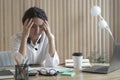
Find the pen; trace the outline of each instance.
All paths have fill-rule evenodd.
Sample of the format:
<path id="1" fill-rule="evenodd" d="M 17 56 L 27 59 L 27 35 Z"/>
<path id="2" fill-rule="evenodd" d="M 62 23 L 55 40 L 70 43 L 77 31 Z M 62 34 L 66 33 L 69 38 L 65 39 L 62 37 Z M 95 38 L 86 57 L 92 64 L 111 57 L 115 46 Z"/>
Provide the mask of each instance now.
<path id="1" fill-rule="evenodd" d="M 28 58 L 24 61 L 23 68 L 24 70 L 27 66 L 28 60 Z"/>

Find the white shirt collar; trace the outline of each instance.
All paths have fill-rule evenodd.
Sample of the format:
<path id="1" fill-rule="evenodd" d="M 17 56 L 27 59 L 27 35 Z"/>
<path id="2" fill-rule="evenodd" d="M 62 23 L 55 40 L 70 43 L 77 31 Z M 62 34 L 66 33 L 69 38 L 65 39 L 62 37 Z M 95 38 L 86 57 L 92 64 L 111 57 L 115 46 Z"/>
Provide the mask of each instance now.
<path id="1" fill-rule="evenodd" d="M 31 41 L 30 40 L 30 45 L 33 47 L 35 47 L 36 44 L 37 46 L 37 44 L 39 40 L 42 36 L 42 33 L 38 38 L 36 42 L 35 43 L 35 44 Z"/>

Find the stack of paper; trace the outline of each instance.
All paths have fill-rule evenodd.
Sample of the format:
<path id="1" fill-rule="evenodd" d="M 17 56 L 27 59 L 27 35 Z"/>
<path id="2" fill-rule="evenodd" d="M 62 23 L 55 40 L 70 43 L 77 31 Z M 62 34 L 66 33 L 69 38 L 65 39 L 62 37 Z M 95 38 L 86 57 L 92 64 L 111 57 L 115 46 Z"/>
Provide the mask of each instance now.
<path id="1" fill-rule="evenodd" d="M 65 66 L 68 67 L 73 67 L 74 66 L 73 61 L 73 59 L 66 59 L 65 62 Z M 91 65 L 89 59 L 83 59 L 82 62 L 82 67 L 90 67 Z"/>

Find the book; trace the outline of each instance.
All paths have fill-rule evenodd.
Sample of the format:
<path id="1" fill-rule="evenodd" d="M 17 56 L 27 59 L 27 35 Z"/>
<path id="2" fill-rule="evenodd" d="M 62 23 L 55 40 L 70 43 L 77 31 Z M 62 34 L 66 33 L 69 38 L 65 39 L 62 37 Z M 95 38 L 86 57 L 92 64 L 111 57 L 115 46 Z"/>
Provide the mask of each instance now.
<path id="1" fill-rule="evenodd" d="M 10 78 L 14 78 L 14 74 L 9 70 L 1 70 L 0 73 L 0 79 L 5 79 Z"/>

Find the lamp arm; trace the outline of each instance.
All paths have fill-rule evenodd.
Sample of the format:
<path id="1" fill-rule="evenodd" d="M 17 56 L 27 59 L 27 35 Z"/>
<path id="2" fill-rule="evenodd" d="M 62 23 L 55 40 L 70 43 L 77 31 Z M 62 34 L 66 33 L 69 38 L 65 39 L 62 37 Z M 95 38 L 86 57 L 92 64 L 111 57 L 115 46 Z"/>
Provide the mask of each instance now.
<path id="1" fill-rule="evenodd" d="M 101 15 L 98 15 L 101 20 L 104 19 Z"/>
<path id="2" fill-rule="evenodd" d="M 109 26 L 105 28 L 108 32 L 109 34 L 112 38 L 114 44 L 115 44 L 115 40 L 111 31 L 109 27 Z"/>
<path id="3" fill-rule="evenodd" d="M 109 25 L 108 27 L 108 23 L 106 28 L 105 26 L 105 28 L 108 32 L 112 39 L 114 44 L 115 44 L 115 40 L 111 31 Z M 100 14 L 99 17 L 101 20 L 104 19 Z"/>

